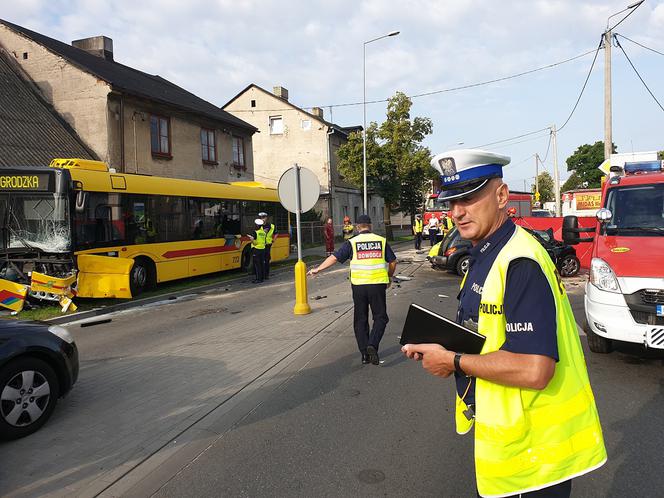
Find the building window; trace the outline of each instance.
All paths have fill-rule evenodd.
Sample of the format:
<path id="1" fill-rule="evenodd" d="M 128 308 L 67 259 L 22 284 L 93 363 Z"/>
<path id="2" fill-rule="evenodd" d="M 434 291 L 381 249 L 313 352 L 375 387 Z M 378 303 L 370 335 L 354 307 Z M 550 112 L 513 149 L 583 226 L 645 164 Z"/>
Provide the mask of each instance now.
<path id="1" fill-rule="evenodd" d="M 151 133 L 151 150 L 153 155 L 169 157 L 171 156 L 170 132 L 170 118 L 154 115 L 152 115 L 150 119 Z"/>
<path id="2" fill-rule="evenodd" d="M 256 100 L 254 100 L 252 99 L 250 103 L 251 107 L 254 108 L 256 107 Z"/>
<path id="3" fill-rule="evenodd" d="M 216 145 L 215 133 L 214 130 L 202 128 L 201 131 L 201 143 L 202 159 L 204 163 L 213 164 L 217 164 Z"/>
<path id="4" fill-rule="evenodd" d="M 283 134 L 283 121 L 282 116 L 273 116 L 269 118 L 269 128 L 270 134 Z"/>
<path id="5" fill-rule="evenodd" d="M 244 150 L 244 140 L 242 137 L 232 136 L 233 152 L 233 164 L 236 168 L 241 169 L 246 169 L 245 163 Z"/>
<path id="6" fill-rule="evenodd" d="M 358 206 L 354 206 L 354 214 L 353 221 L 355 222 L 359 216 L 359 208 Z"/>
<path id="7" fill-rule="evenodd" d="M 311 120 L 309 119 L 305 119 L 301 120 L 301 128 L 306 131 L 310 130 L 311 128 Z"/>

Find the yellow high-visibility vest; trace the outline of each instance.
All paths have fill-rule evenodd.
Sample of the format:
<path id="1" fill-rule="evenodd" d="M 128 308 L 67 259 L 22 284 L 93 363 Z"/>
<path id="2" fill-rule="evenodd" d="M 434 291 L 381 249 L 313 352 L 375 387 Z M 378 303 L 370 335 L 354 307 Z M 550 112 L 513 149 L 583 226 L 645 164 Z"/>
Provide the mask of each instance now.
<path id="1" fill-rule="evenodd" d="M 423 221 L 420 219 L 415 218 L 414 232 L 417 234 L 418 233 L 422 233 L 423 231 Z"/>
<path id="2" fill-rule="evenodd" d="M 475 398 L 475 461 L 477 484 L 480 495 L 484 497 L 501 497 L 538 490 L 589 472 L 603 465 L 607 458 L 599 418 L 589 380 L 575 320 L 567 295 L 554 265 L 543 247 L 526 231 L 517 226 L 515 233 L 501 250 L 491 268 L 484 284 L 479 312 L 478 331 L 487 337 L 481 355 L 498 351 L 506 339 L 506 321 L 503 309 L 506 276 L 510 262 L 518 258 L 530 258 L 539 264 L 551 287 L 555 302 L 559 359 L 553 376 L 546 388 L 539 390 L 506 386 L 482 379 L 476 379 Z M 456 408 L 457 433 L 467 433 L 474 423 L 463 414 L 467 407 L 457 395 Z"/>
<path id="3" fill-rule="evenodd" d="M 352 238 L 353 234 L 354 226 L 351 224 L 346 225 L 345 223 L 342 227 L 342 231 L 343 233 L 344 239 L 348 240 L 348 239 Z"/>
<path id="4" fill-rule="evenodd" d="M 385 284 L 389 283 L 389 277 L 387 269 L 388 265 L 385 259 L 385 253 L 387 244 L 386 239 L 378 235 L 371 233 L 362 233 L 349 240 L 353 252 L 350 264 L 350 280 L 353 285 L 380 284 Z"/>
<path id="5" fill-rule="evenodd" d="M 266 235 L 265 231 L 261 228 L 255 230 L 254 237 L 251 243 L 252 248 L 260 250 L 265 249 L 266 243 Z"/>
<path id="6" fill-rule="evenodd" d="M 266 234 L 266 244 L 271 245 L 273 242 L 273 235 L 275 231 L 275 225 L 271 223 L 270 222 L 269 227 L 269 228 Z"/>

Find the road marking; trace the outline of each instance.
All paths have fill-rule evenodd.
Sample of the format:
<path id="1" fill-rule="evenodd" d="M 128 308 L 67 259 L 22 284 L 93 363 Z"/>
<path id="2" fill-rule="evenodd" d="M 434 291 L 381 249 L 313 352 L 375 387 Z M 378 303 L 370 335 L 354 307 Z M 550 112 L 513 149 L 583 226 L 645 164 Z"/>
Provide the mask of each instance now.
<path id="1" fill-rule="evenodd" d="M 449 296 L 442 294 L 438 294 L 438 297 L 445 298 L 449 298 Z"/>

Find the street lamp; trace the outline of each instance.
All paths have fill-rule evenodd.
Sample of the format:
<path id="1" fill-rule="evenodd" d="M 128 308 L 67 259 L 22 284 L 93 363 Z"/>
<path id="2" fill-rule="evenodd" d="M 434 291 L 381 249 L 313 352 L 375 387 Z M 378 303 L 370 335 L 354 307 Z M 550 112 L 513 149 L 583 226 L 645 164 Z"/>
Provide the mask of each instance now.
<path id="1" fill-rule="evenodd" d="M 366 67 L 366 45 L 384 38 L 396 36 L 401 32 L 397 31 L 393 31 L 387 34 L 364 42 L 363 49 L 363 204 L 364 214 L 368 214 L 367 193 L 367 170 L 366 147 Z"/>
<path id="2" fill-rule="evenodd" d="M 613 145 L 612 138 L 612 99 L 611 76 L 611 55 L 612 29 L 621 23 L 639 7 L 645 0 L 640 0 L 630 4 L 624 9 L 615 13 L 608 17 L 605 31 L 603 35 L 604 39 L 605 61 L 605 93 L 604 97 L 605 105 L 605 117 L 604 158 L 609 159 L 612 152 Z M 612 27 L 609 26 L 610 19 L 627 11 L 630 11 L 621 20 Z"/>
<path id="3" fill-rule="evenodd" d="M 462 141 L 458 142 L 457 142 L 446 145 L 444 150 L 448 150 L 449 148 L 453 146 L 458 146 L 463 145 L 466 143 Z"/>

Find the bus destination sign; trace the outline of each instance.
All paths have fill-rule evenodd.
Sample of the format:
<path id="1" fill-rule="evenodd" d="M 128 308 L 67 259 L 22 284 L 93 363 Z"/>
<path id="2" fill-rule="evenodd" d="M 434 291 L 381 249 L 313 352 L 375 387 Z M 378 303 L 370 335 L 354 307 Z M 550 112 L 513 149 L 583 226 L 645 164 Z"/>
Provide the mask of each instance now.
<path id="1" fill-rule="evenodd" d="M 32 174 L 25 173 L 17 174 L 13 173 L 9 174 L 4 174 L 0 173 L 0 190 L 9 191 L 50 191 L 50 176 L 48 173 Z"/>

